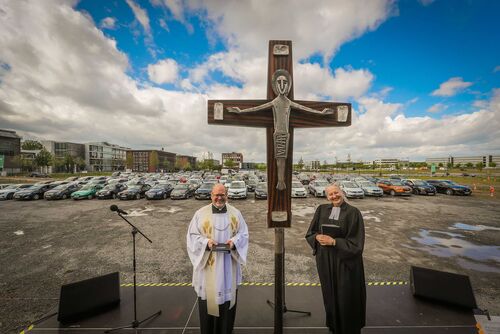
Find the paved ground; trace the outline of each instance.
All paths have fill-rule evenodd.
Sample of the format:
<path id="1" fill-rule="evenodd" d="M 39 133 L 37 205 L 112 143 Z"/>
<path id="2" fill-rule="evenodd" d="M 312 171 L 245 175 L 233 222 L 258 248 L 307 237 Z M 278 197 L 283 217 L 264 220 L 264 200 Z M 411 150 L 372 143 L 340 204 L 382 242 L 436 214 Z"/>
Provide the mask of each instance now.
<path id="1" fill-rule="evenodd" d="M 0 202 L 0 332 L 14 332 L 57 307 L 60 285 L 120 270 L 122 283 L 132 282 L 131 265 L 131 238 L 129 226 L 108 209 L 111 204 L 116 204 L 130 212 L 130 219 L 154 242 L 150 244 L 140 237 L 138 243 L 138 280 L 144 283 L 191 282 L 191 267 L 185 251 L 185 237 L 187 226 L 195 210 L 209 202 L 193 200 L 173 201 L 169 199 L 164 201 L 64 201 Z M 408 280 L 410 264 L 470 275 L 479 305 L 496 315 L 500 315 L 500 201 L 474 197 L 460 197 L 439 195 L 434 198 L 421 196 L 355 200 L 349 201 L 363 212 L 366 227 L 365 268 L 367 281 L 381 281 Z M 244 280 L 248 282 L 274 282 L 274 230 L 267 229 L 265 219 L 267 207 L 266 201 L 248 200 L 232 201 L 242 212 L 249 226 L 251 240 L 248 265 L 244 268 Z M 286 282 L 318 282 L 314 260 L 304 239 L 304 235 L 317 205 L 326 202 L 324 198 L 293 199 L 293 223 L 291 228 L 286 230 Z"/>

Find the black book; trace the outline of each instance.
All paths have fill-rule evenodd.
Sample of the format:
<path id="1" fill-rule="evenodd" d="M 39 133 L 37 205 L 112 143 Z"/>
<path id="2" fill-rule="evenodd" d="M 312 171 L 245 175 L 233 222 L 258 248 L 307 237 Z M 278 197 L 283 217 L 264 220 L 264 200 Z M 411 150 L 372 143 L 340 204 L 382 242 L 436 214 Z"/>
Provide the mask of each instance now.
<path id="1" fill-rule="evenodd" d="M 331 236 L 332 238 L 336 238 L 339 236 L 340 232 L 340 226 L 332 224 L 322 224 L 321 227 L 321 234 L 323 234 Z"/>
<path id="2" fill-rule="evenodd" d="M 222 243 L 212 246 L 212 251 L 217 252 L 230 252 L 230 248 L 229 244 L 223 244 Z"/>

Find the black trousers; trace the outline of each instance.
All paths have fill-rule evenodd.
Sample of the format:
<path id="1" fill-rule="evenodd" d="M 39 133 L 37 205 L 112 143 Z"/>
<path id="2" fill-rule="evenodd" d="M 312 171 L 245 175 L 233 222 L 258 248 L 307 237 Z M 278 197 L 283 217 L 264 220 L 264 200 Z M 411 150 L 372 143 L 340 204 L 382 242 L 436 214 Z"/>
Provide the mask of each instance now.
<path id="1" fill-rule="evenodd" d="M 230 310 L 230 301 L 226 302 L 223 304 L 219 305 L 219 317 L 212 316 L 208 314 L 207 307 L 207 301 L 200 298 L 198 298 L 199 313 L 199 317 L 201 334 L 231 334 L 233 330 L 236 313 L 237 301 L 235 304 Z"/>

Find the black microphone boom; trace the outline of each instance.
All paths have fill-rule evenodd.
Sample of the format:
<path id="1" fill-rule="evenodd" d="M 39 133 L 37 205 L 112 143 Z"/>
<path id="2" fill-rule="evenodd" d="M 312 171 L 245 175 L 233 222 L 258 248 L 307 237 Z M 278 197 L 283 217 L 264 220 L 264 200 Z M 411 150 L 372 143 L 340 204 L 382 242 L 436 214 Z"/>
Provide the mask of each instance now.
<path id="1" fill-rule="evenodd" d="M 119 213 L 120 214 L 127 215 L 128 213 L 126 211 L 122 210 L 116 205 L 111 205 L 110 208 L 111 211 L 115 211 Z"/>

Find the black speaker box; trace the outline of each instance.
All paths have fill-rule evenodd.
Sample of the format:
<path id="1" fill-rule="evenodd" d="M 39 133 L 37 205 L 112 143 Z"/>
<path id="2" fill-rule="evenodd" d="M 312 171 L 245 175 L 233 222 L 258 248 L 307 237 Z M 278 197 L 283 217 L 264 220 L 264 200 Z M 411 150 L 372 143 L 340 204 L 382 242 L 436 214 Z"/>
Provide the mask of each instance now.
<path id="1" fill-rule="evenodd" d="M 414 296 L 421 297 L 448 304 L 471 309 L 477 308 L 475 297 L 468 276 L 412 266 L 410 276 L 411 287 Z"/>
<path id="2" fill-rule="evenodd" d="M 120 301 L 119 278 L 119 273 L 115 272 L 106 275 L 85 280 L 61 286 L 58 316 L 58 321 L 65 323 L 75 322 L 108 310 L 119 305 Z"/>

